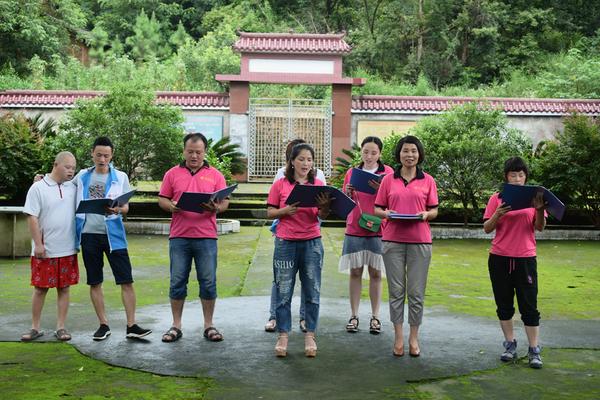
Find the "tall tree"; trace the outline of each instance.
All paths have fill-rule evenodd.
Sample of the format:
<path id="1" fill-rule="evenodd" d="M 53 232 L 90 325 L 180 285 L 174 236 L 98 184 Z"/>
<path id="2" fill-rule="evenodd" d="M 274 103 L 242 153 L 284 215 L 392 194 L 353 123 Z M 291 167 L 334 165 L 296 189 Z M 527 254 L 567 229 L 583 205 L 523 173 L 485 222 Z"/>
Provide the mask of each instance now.
<path id="1" fill-rule="evenodd" d="M 147 61 L 156 58 L 161 59 L 168 55 L 169 51 L 161 32 L 161 24 L 158 22 L 154 13 L 154 11 L 149 19 L 147 15 L 143 9 L 136 19 L 136 23 L 134 27 L 134 35 L 126 38 L 126 44 L 131 47 L 131 54 L 135 60 L 142 61 Z"/>
<path id="2" fill-rule="evenodd" d="M 23 0 L 19 1 L 1 0 L 0 5 L 0 66 L 10 63 L 19 72 L 25 72 L 25 66 L 27 61 L 37 54 L 41 59 L 49 61 L 54 54 L 67 55 L 72 38 L 77 38 L 85 26 L 86 20 L 84 14 L 76 1 L 70 0 Z"/>

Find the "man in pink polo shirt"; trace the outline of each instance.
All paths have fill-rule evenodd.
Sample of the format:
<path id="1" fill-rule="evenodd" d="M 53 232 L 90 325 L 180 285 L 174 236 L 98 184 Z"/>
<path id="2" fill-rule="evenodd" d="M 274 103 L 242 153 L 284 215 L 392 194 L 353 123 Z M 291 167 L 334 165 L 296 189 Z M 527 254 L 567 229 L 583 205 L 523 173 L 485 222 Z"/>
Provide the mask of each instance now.
<path id="1" fill-rule="evenodd" d="M 185 192 L 211 193 L 226 188 L 225 178 L 219 171 L 208 164 L 205 158 L 208 143 L 206 137 L 200 133 L 189 133 L 184 138 L 184 162 L 166 172 L 159 193 L 159 205 L 163 210 L 172 213 L 169 242 L 170 264 L 170 290 L 169 294 L 173 318 L 172 327 L 162 336 L 162 342 L 175 342 L 182 336 L 181 325 L 182 314 L 187 291 L 187 284 L 191 268 L 192 258 L 194 260 L 200 288 L 199 295 L 201 300 L 204 318 L 204 337 L 210 341 L 222 341 L 224 336 L 213 326 L 212 321 L 217 294 L 216 281 L 217 253 L 217 237 L 216 214 L 224 211 L 228 208 L 229 200 L 201 204 L 205 212 L 199 213 L 180 210 L 177 206 L 180 197 Z"/>

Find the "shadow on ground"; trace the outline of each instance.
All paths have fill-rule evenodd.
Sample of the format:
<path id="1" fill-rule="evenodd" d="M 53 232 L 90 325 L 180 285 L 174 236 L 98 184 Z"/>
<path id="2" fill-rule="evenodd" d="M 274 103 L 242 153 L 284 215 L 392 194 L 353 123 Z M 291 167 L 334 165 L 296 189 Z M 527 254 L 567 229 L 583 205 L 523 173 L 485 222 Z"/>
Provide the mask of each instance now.
<path id="1" fill-rule="evenodd" d="M 187 303 L 184 312 L 183 338 L 175 343 L 162 343 L 160 338 L 171 322 L 170 308 L 168 304 L 145 307 L 138 310 L 139 323 L 154 330 L 147 340 L 125 340 L 124 317 L 121 312 L 113 312 L 111 319 L 112 335 L 105 341 L 93 342 L 90 335 L 97 326 L 91 310 L 73 309 L 69 319 L 73 339 L 71 343 L 84 354 L 114 365 L 168 375 L 187 376 L 208 376 L 216 379 L 219 388 L 211 393 L 211 398 L 306 398 L 307 391 L 321 398 L 336 399 L 380 398 L 395 393 L 392 398 L 410 398 L 408 383 L 425 383 L 447 377 L 453 377 L 499 367 L 500 331 L 495 320 L 459 315 L 452 315 L 440 309 L 426 309 L 421 338 L 422 356 L 418 358 L 392 356 L 393 333 L 387 308 L 383 308 L 383 334 L 369 335 L 367 316 L 362 319 L 358 334 L 347 334 L 344 329 L 348 305 L 345 299 L 322 298 L 320 324 L 317 336 L 319 350 L 316 359 L 307 359 L 303 353 L 303 339 L 295 321 L 287 359 L 276 359 L 273 350 L 277 335 L 263 330 L 269 298 L 264 296 L 244 296 L 217 300 L 215 324 L 224 334 L 225 341 L 211 344 L 202 335 L 200 303 L 196 301 Z M 552 348 L 600 348 L 599 321 L 544 321 L 542 329 L 543 345 Z M 0 318 L 0 341 L 13 341 L 19 338 L 7 327 L 29 326 L 29 314 Z M 517 333 L 521 343 L 525 343 L 524 331 L 519 326 Z M 43 327 L 52 327 L 52 318 L 50 314 Z M 55 340 L 47 329 L 43 340 Z M 526 349 L 524 344 L 519 349 L 524 356 Z M 292 310 L 297 310 L 297 304 L 293 304 Z"/>

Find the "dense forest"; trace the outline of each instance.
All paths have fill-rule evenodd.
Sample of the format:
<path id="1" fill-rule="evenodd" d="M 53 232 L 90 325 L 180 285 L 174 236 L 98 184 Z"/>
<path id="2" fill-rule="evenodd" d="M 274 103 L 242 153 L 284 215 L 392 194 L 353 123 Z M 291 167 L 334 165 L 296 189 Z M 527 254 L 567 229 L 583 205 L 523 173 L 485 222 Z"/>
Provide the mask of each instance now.
<path id="1" fill-rule="evenodd" d="M 132 81 L 154 90 L 225 90 L 214 78 L 215 73 L 236 73 L 239 69 L 239 56 L 230 49 L 236 38 L 236 31 L 319 33 L 344 31 L 354 51 L 345 58 L 346 75 L 367 78 L 367 86 L 354 89 L 357 94 L 504 96 L 525 97 L 600 98 L 600 0 L 313 0 L 183 0 L 0 0 L 0 90 L 15 88 L 56 89 L 108 89 L 115 81 Z M 322 97 L 327 95 L 328 88 L 262 86 L 251 89 L 259 94 Z M 89 60 L 81 63 L 81 47 L 89 47 Z"/>

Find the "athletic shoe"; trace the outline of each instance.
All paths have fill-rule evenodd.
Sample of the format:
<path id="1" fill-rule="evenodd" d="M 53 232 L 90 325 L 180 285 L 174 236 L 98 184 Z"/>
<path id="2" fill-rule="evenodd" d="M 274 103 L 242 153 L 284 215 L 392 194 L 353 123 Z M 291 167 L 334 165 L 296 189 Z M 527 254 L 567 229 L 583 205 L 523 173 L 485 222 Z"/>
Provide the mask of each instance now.
<path id="1" fill-rule="evenodd" d="M 529 347 L 528 353 L 529 365 L 532 368 L 537 369 L 541 369 L 543 365 L 542 359 L 541 356 L 541 349 L 539 345 L 534 347 Z"/>
<path id="2" fill-rule="evenodd" d="M 126 330 L 126 337 L 129 338 L 141 338 L 146 336 L 153 332 L 151 331 L 153 330 L 142 328 L 136 324 L 135 324 L 130 327 L 128 326 Z"/>
<path id="3" fill-rule="evenodd" d="M 502 361 L 506 362 L 515 360 L 517 357 L 517 351 L 516 353 L 517 346 L 517 342 L 515 338 L 512 342 L 506 341 L 503 342 L 504 349 L 505 349 L 500 358 Z"/>
<path id="4" fill-rule="evenodd" d="M 99 328 L 97 330 L 93 335 L 93 340 L 98 341 L 100 341 L 106 339 L 111 333 L 109 326 L 105 324 L 101 324 Z"/>

